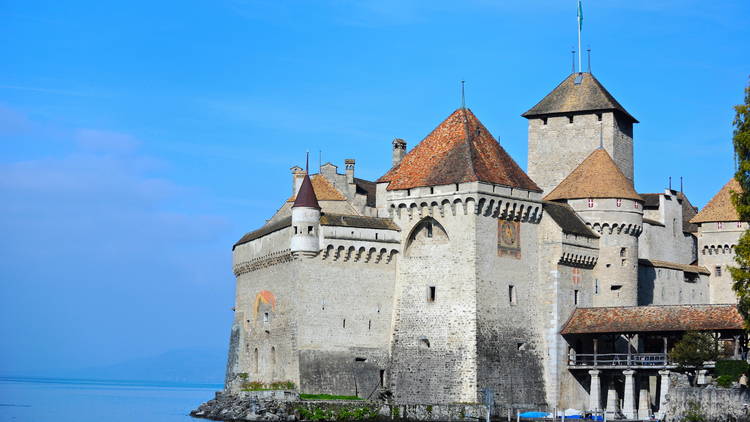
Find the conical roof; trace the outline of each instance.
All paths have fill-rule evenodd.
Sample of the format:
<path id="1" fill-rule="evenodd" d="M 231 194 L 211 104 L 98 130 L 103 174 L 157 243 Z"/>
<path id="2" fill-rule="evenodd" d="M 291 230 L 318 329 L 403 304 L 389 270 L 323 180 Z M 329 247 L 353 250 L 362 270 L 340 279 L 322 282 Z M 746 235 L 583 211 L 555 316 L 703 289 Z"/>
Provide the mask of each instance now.
<path id="1" fill-rule="evenodd" d="M 709 202 L 694 218 L 689 221 L 692 223 L 717 222 L 734 221 L 741 221 L 732 200 L 732 192 L 742 192 L 742 187 L 736 179 L 732 178 L 724 186 Z"/>
<path id="2" fill-rule="evenodd" d="M 378 182 L 390 182 L 387 189 L 392 190 L 405 189 L 423 186 L 430 186 L 479 181 L 539 192 L 539 188 L 498 143 L 484 126 L 469 109 L 461 108 L 456 110 L 404 157 L 401 162 L 380 178 Z"/>
<path id="3" fill-rule="evenodd" d="M 318 202 L 312 183 L 308 174 L 305 174 L 301 185 L 294 201 L 292 208 L 299 207 L 307 207 L 311 208 L 320 209 Z"/>
<path id="4" fill-rule="evenodd" d="M 573 73 L 564 80 L 537 104 L 521 116 L 528 118 L 544 115 L 572 113 L 574 112 L 617 111 L 621 112 L 635 123 L 639 122 L 623 108 L 619 103 L 591 73 Z M 580 76 L 580 82 L 576 85 L 576 79 Z"/>
<path id="5" fill-rule="evenodd" d="M 594 198 L 619 198 L 643 201 L 642 197 L 637 194 L 632 185 L 619 168 L 605 149 L 599 148 L 593 152 L 580 164 L 543 199 L 548 200 Z"/>

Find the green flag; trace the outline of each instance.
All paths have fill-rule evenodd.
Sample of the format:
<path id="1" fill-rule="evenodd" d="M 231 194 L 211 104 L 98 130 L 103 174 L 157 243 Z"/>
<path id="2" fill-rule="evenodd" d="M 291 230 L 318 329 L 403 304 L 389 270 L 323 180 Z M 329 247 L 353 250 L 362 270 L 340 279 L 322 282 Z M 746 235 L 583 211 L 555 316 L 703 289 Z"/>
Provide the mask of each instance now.
<path id="1" fill-rule="evenodd" d="M 578 3 L 578 14 L 579 30 L 582 30 L 583 16 L 582 5 L 581 0 L 579 0 Z"/>

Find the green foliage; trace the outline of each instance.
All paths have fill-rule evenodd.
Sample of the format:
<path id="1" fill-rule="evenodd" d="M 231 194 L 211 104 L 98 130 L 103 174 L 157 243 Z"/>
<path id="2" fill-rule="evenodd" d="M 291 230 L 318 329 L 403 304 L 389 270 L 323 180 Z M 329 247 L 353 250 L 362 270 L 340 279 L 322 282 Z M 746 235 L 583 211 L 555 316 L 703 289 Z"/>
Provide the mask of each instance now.
<path id="1" fill-rule="evenodd" d="M 738 380 L 742 373 L 746 373 L 750 371 L 750 366 L 747 362 L 740 360 L 721 360 L 716 362 L 715 373 L 718 377 L 725 376 L 729 376 L 733 382 L 734 381 Z"/>
<path id="2" fill-rule="evenodd" d="M 732 376 L 728 375 L 719 375 L 716 380 L 719 387 L 727 388 L 731 387 L 732 383 L 734 380 Z"/>
<path id="3" fill-rule="evenodd" d="M 248 382 L 246 381 L 241 384 L 241 391 L 259 391 L 282 390 L 293 390 L 297 387 L 293 382 L 289 381 L 275 382 L 268 384 L 263 383 L 258 381 L 254 381 Z M 240 377 L 245 379 L 248 377 Z"/>
<path id="4" fill-rule="evenodd" d="M 735 178 L 742 188 L 743 192 L 736 192 L 732 193 L 732 199 L 741 221 L 750 221 L 750 83 L 745 89 L 745 99 L 744 104 L 734 106 L 736 112 L 734 120 L 733 142 L 737 167 Z M 750 325 L 750 231 L 746 231 L 740 239 L 735 249 L 736 254 L 735 259 L 738 266 L 729 269 L 734 281 L 733 287 L 739 298 L 738 309 L 745 319 L 746 325 Z"/>
<path id="5" fill-rule="evenodd" d="M 400 411 L 398 407 L 392 407 L 391 409 L 391 413 L 392 419 L 399 419 L 400 417 Z"/>
<path id="6" fill-rule="evenodd" d="M 693 401 L 689 401 L 687 404 L 687 410 L 684 417 L 683 422 L 704 422 L 706 421 L 705 417 L 702 412 L 699 404 Z"/>
<path id="7" fill-rule="evenodd" d="M 315 421 L 354 421 L 375 419 L 378 415 L 377 410 L 369 407 L 363 407 L 349 408 L 343 407 L 332 409 L 326 409 L 319 407 L 315 407 L 311 410 L 303 407 L 297 407 L 296 410 L 302 420 Z"/>
<path id="8" fill-rule="evenodd" d="M 238 377 L 244 380 L 247 380 L 248 378 L 248 373 L 244 372 L 242 373 L 237 374 Z"/>
<path id="9" fill-rule="evenodd" d="M 322 394 L 308 394 L 304 393 L 300 395 L 300 399 L 307 400 L 363 400 L 362 398 L 355 396 L 340 395 Z"/>
<path id="10" fill-rule="evenodd" d="M 716 346 L 714 340 L 710 334 L 702 332 L 687 332 L 675 345 L 669 355 L 670 360 L 683 368 L 688 367 L 698 367 L 702 365 L 704 361 L 715 360 L 717 355 Z"/>

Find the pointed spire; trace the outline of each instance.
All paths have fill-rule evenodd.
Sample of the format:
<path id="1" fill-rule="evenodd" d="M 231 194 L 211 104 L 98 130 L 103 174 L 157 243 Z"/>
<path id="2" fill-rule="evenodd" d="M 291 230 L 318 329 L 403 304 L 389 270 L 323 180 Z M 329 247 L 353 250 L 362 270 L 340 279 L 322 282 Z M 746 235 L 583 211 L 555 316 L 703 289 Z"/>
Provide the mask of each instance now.
<path id="1" fill-rule="evenodd" d="M 738 181 L 733 177 L 728 182 L 690 222 L 697 224 L 708 222 L 716 222 L 741 221 L 732 200 L 732 192 L 742 193 L 742 188 Z"/>
<path id="2" fill-rule="evenodd" d="M 595 198 L 617 198 L 643 201 L 642 197 L 635 192 L 634 188 L 605 149 L 596 149 L 557 186 L 543 199 L 548 200 Z"/>
<path id="3" fill-rule="evenodd" d="M 306 157 L 306 172 L 299 190 L 297 193 L 296 198 L 291 208 L 302 207 L 314 208 L 320 210 L 319 204 L 309 176 L 309 151 Z"/>

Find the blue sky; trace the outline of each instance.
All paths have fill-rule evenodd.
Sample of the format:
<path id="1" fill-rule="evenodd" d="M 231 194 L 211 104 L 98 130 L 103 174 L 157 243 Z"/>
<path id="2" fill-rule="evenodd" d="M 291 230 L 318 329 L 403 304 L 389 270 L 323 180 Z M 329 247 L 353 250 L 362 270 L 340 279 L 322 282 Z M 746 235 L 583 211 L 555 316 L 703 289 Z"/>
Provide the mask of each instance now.
<path id="1" fill-rule="evenodd" d="M 290 166 L 303 164 L 306 149 L 343 168 L 343 158 L 356 158 L 358 177 L 376 179 L 389 168 L 391 138 L 403 137 L 411 148 L 459 105 L 459 80 L 466 80 L 467 104 L 522 166 L 526 167 L 526 121 L 520 116 L 570 73 L 570 49 L 576 42 L 576 1 L 553 0 L 526 2 L 471 0 L 461 2 L 392 0 L 103 2 L 0 1 L 0 199 L 0 297 L 4 301 L 0 311 L 0 372 L 96 366 L 191 347 L 222 349 L 227 344 L 234 290 L 230 245 L 244 233 L 261 225 L 291 193 Z M 686 194 L 700 207 L 732 176 L 731 129 L 732 105 L 739 103 L 750 72 L 750 3 L 745 0 L 713 2 L 686 0 L 584 1 L 584 47 L 591 45 L 593 73 L 641 123 L 635 128 L 636 188 L 641 192 L 663 191 L 669 178 L 685 177 Z"/>

